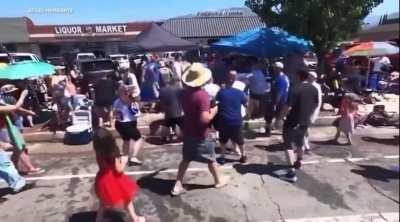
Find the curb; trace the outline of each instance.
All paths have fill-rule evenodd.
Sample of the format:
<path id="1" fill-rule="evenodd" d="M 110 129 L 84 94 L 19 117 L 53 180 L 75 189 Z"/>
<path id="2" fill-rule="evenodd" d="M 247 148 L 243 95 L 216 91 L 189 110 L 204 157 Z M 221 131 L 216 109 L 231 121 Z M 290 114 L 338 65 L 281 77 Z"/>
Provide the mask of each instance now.
<path id="1" fill-rule="evenodd" d="M 43 132 L 27 133 L 23 134 L 24 138 L 27 143 L 38 143 L 43 142 L 56 143 L 63 142 L 63 140 L 65 133 L 64 131 L 58 131 L 54 133 L 50 132 Z M 331 126 L 335 119 L 339 117 L 340 116 L 325 116 L 318 118 L 314 125 L 315 126 Z M 250 129 L 254 129 L 259 128 L 264 126 L 265 122 L 262 120 L 251 120 L 253 121 L 248 121 Z M 148 125 L 140 125 L 142 126 L 138 126 L 138 127 L 143 135 L 148 135 L 150 130 Z M 116 138 L 120 138 L 119 134 L 118 134 L 114 128 L 110 130 Z"/>

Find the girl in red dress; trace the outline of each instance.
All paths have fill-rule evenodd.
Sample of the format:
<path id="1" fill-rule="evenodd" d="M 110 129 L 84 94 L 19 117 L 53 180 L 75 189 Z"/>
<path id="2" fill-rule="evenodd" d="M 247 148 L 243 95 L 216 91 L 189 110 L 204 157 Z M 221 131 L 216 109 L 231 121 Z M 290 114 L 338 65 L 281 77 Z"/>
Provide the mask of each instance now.
<path id="1" fill-rule="evenodd" d="M 120 155 L 119 149 L 114 138 L 110 132 L 104 128 L 100 128 L 94 132 L 93 144 L 96 155 L 96 159 L 99 167 L 99 171 L 96 176 L 95 183 L 95 188 L 96 194 L 100 201 L 100 206 L 96 218 L 96 222 L 100 222 L 104 220 L 104 213 L 105 209 L 124 209 L 128 212 L 130 220 L 133 222 L 144 222 L 146 218 L 138 216 L 135 212 L 132 202 L 133 198 L 136 194 L 139 188 L 135 181 L 133 181 L 122 172 L 127 162 L 127 157 Z"/>

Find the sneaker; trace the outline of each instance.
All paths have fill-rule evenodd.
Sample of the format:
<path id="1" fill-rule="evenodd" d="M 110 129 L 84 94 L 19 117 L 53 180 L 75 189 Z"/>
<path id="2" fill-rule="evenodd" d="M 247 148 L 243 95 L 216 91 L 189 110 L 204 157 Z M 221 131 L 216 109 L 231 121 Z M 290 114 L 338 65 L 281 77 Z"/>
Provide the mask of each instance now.
<path id="1" fill-rule="evenodd" d="M 308 155 L 312 155 L 311 149 L 305 149 L 305 154 Z"/>
<path id="2" fill-rule="evenodd" d="M 129 160 L 129 166 L 136 165 L 142 165 L 142 161 L 141 161 L 136 157 L 131 157 Z"/>
<path id="3" fill-rule="evenodd" d="M 18 193 L 22 191 L 26 185 L 26 181 L 22 176 L 15 184 L 13 188 L 13 192 L 14 194 Z"/>
<path id="4" fill-rule="evenodd" d="M 294 166 L 295 169 L 300 169 L 301 167 L 301 160 L 296 160 L 293 166 Z"/>
<path id="5" fill-rule="evenodd" d="M 297 181 L 297 177 L 294 171 L 290 170 L 284 175 L 281 175 L 280 178 L 284 180 L 289 182 L 294 183 Z"/>
<path id="6" fill-rule="evenodd" d="M 171 195 L 174 196 L 178 196 L 186 192 L 186 191 L 183 187 L 182 185 L 175 184 L 174 188 L 171 190 Z"/>
<path id="7" fill-rule="evenodd" d="M 241 163 L 246 163 L 247 161 L 247 156 L 242 156 L 239 161 Z"/>

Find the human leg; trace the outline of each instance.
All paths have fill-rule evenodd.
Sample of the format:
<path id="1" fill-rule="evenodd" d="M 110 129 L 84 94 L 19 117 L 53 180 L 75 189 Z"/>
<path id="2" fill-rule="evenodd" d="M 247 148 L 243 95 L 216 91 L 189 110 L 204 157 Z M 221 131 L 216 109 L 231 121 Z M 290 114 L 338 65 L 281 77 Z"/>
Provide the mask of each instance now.
<path id="1" fill-rule="evenodd" d="M 228 181 L 226 177 L 221 176 L 218 170 L 217 163 L 215 162 L 211 162 L 207 164 L 209 165 L 208 166 L 209 170 L 212 175 L 214 179 L 216 189 L 217 188 L 221 188 L 227 185 Z"/>
<path id="2" fill-rule="evenodd" d="M 13 192 L 19 192 L 26 184 L 26 182 L 24 178 L 20 176 L 12 161 L 10 159 L 6 152 L 0 150 L 0 178 L 5 180 L 9 187 L 13 189 Z"/>
<path id="3" fill-rule="evenodd" d="M 190 163 L 190 162 L 186 160 L 182 160 L 179 165 L 178 169 L 177 178 L 174 186 L 171 192 L 172 195 L 175 196 L 182 194 L 185 190 L 183 187 L 183 182 L 184 176 L 188 167 Z"/>

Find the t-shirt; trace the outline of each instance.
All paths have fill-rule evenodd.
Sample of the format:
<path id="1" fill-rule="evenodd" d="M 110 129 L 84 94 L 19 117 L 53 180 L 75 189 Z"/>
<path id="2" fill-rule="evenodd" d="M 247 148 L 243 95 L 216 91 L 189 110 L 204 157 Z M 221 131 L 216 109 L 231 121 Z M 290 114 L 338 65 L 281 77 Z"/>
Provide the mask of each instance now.
<path id="1" fill-rule="evenodd" d="M 316 88 L 312 85 L 307 83 L 301 83 L 296 86 L 291 93 L 288 100 L 288 105 L 292 108 L 289 113 L 285 122 L 285 127 L 294 127 L 298 125 L 305 126 L 311 126 L 311 117 L 318 105 L 318 92 Z"/>
<path id="2" fill-rule="evenodd" d="M 182 107 L 179 100 L 179 94 L 182 90 L 180 87 L 176 86 L 169 86 L 165 87 L 160 90 L 160 95 L 159 100 L 160 98 L 160 104 L 165 114 L 165 118 L 174 118 L 181 117 L 183 112 Z"/>
<path id="3" fill-rule="evenodd" d="M 373 64 L 374 64 L 373 68 L 373 72 L 382 72 L 382 67 L 387 66 L 389 66 L 391 63 L 389 58 L 385 56 L 381 57 L 380 57 L 373 59 Z"/>
<path id="4" fill-rule="evenodd" d="M 289 92 L 289 85 L 290 87 L 289 79 L 285 74 L 281 74 L 276 77 L 274 82 L 273 83 L 273 87 L 272 93 L 275 101 L 277 105 L 287 104 L 286 103 L 288 98 Z"/>
<path id="5" fill-rule="evenodd" d="M 116 88 L 117 88 L 112 80 L 106 79 L 100 79 L 95 83 L 94 88 L 95 96 L 94 101 L 94 105 L 103 107 L 112 105 L 114 100 L 115 100 L 116 94 Z"/>
<path id="6" fill-rule="evenodd" d="M 135 97 L 139 96 L 141 92 L 136 76 L 132 73 L 128 73 L 128 74 L 122 76 L 122 83 L 123 85 L 128 87 L 131 91 L 132 96 Z"/>
<path id="7" fill-rule="evenodd" d="M 234 126 L 241 125 L 242 121 L 241 106 L 247 104 L 247 99 L 244 93 L 241 91 L 232 87 L 228 87 L 221 90 L 217 95 L 216 100 L 219 102 L 218 107 L 218 117 L 221 122 L 226 125 Z"/>
<path id="8" fill-rule="evenodd" d="M 203 88 L 209 96 L 210 100 L 211 100 L 215 99 L 216 95 L 217 95 L 221 88 L 216 84 L 212 83 L 205 84 Z"/>
<path id="9" fill-rule="evenodd" d="M 251 94 L 260 95 L 262 95 L 267 92 L 268 88 L 268 87 L 264 74 L 261 70 L 253 70 L 252 73 L 248 74 L 247 79 L 248 77 L 249 87 L 248 85 Z"/>
<path id="10" fill-rule="evenodd" d="M 317 119 L 319 115 L 322 104 L 322 91 L 321 87 L 318 83 L 314 81 L 312 84 L 317 90 L 318 92 L 318 103 L 317 107 L 313 113 L 311 119 L 311 123 L 314 123 Z"/>
<path id="11" fill-rule="evenodd" d="M 184 136 L 188 136 L 197 139 L 205 139 L 207 135 L 208 129 L 208 123 L 201 123 L 201 116 L 202 112 L 210 111 L 210 103 L 208 95 L 204 90 L 196 88 L 188 88 L 183 91 L 181 95 L 180 99 L 184 112 L 184 122 L 185 128 L 184 126 L 183 132 Z"/>
<path id="12" fill-rule="evenodd" d="M 116 121 L 121 122 L 127 122 L 136 121 L 139 113 L 138 106 L 137 108 L 136 104 L 127 104 L 124 102 L 119 98 L 114 102 L 113 107 L 115 111 L 116 117 Z"/>

